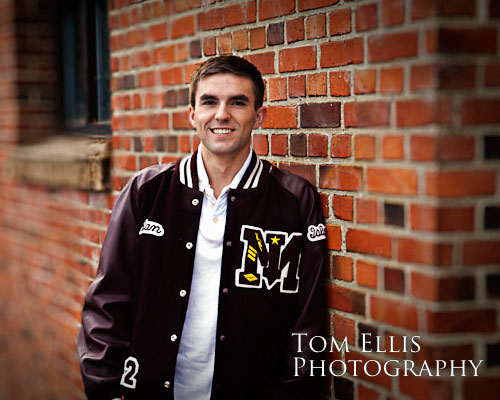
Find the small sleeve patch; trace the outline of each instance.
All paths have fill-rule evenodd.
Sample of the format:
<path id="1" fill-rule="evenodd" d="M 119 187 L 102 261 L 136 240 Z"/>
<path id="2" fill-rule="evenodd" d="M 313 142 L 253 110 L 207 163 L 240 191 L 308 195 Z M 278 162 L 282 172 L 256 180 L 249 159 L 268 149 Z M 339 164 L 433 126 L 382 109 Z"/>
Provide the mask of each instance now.
<path id="1" fill-rule="evenodd" d="M 321 223 L 317 225 L 310 225 L 308 228 L 307 232 L 307 236 L 308 240 L 312 241 L 312 242 L 321 240 L 326 239 L 326 229 L 324 224 Z"/>

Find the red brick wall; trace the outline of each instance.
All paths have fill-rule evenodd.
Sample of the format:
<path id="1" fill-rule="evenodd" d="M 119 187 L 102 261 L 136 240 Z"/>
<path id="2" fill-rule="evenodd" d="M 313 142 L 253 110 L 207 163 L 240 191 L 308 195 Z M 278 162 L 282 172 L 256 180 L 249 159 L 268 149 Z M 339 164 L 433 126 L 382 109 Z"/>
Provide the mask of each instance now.
<path id="1" fill-rule="evenodd" d="M 404 358 L 420 363 L 424 360 L 484 360 L 478 377 L 430 378 L 346 375 L 329 381 L 329 397 L 343 399 L 494 399 L 499 390 L 500 340 L 500 195 L 499 191 L 500 151 L 500 67 L 499 44 L 500 1 L 494 0 L 443 1 L 421 0 L 348 0 L 162 1 L 110 0 L 112 88 L 113 168 L 111 201 L 134 172 L 148 165 L 172 160 L 190 152 L 198 144 L 187 122 L 188 83 L 192 70 L 209 55 L 234 53 L 248 58 L 260 68 L 266 81 L 267 122 L 253 137 L 254 148 L 261 156 L 305 177 L 320 189 L 328 231 L 329 267 L 327 282 L 331 334 L 340 341 L 347 336 L 351 352 L 333 355 L 342 359 L 381 360 Z M 14 390 L 46 396 L 51 393 L 77 393 L 79 385 L 74 348 L 78 310 L 85 287 L 95 270 L 98 251 L 109 215 L 107 196 L 72 191 L 51 193 L 15 185 L 0 194 L 1 286 L 10 307 L 0 307 L 0 319 L 8 321 L 6 334 L 0 334 L 2 361 L 2 374 Z M 380 336 L 385 343 L 392 337 L 420 335 L 422 348 L 418 353 L 373 354 L 360 352 L 359 336 L 367 331 Z M 65 232 L 74 233 L 69 244 Z"/>

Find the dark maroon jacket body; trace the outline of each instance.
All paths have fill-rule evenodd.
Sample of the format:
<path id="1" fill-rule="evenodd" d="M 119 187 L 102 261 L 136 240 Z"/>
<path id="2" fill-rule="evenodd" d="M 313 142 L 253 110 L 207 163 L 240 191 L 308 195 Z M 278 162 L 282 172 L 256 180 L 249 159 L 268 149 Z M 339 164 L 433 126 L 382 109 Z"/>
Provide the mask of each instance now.
<path id="1" fill-rule="evenodd" d="M 307 333 L 309 338 L 325 334 L 324 267 L 325 234 L 319 197 L 314 187 L 304 179 L 283 171 L 260 159 L 255 154 L 239 186 L 229 192 L 220 281 L 216 347 L 212 399 L 314 399 L 319 397 L 323 385 L 309 375 L 309 368 L 302 368 L 298 376 L 294 376 L 294 356 L 309 359 L 325 359 L 323 354 L 311 352 L 303 341 L 302 352 L 298 353 L 297 338 L 291 333 Z M 154 166 L 141 171 L 127 184 L 116 202 L 103 246 L 96 279 L 89 288 L 84 306 L 78 344 L 83 379 L 88 398 L 108 400 L 125 395 L 127 399 L 173 399 L 175 364 L 188 303 L 203 194 L 198 189 L 196 153 L 180 162 Z"/>

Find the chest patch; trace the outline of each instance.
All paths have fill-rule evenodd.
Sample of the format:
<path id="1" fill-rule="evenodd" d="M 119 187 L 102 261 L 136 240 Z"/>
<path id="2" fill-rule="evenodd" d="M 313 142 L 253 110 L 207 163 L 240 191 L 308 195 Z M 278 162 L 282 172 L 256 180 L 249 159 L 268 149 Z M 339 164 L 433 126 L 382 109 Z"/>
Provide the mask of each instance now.
<path id="1" fill-rule="evenodd" d="M 163 236 L 164 234 L 164 229 L 162 225 L 156 222 L 146 219 L 143 224 L 139 232 L 139 235 L 146 234 L 154 235 L 155 236 Z"/>
<path id="2" fill-rule="evenodd" d="M 265 286 L 269 290 L 279 283 L 279 290 L 283 293 L 297 293 L 299 286 L 299 267 L 303 242 L 302 233 L 296 232 L 291 233 L 276 231 L 265 231 L 258 227 L 243 225 L 241 229 L 240 240 L 245 244 L 240 268 L 235 271 L 235 286 L 259 289 Z"/>

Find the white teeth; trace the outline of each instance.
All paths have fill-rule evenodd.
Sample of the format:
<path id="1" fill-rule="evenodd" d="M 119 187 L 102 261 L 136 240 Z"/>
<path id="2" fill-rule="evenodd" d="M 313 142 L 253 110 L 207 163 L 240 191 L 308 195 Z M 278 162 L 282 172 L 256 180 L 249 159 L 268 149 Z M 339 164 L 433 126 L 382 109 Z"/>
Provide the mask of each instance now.
<path id="1" fill-rule="evenodd" d="M 212 129 L 212 132 L 219 135 L 231 133 L 230 132 L 233 130 L 231 129 Z"/>

